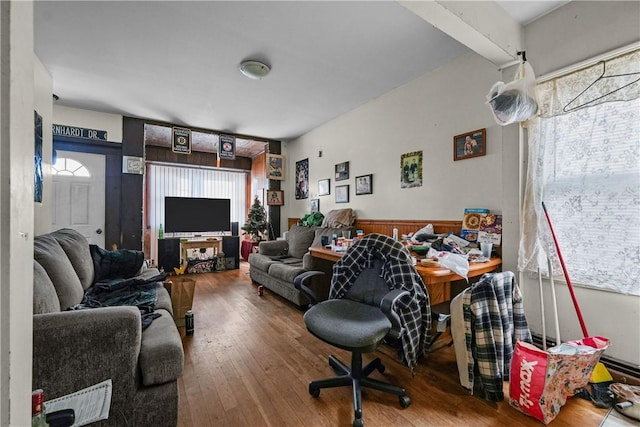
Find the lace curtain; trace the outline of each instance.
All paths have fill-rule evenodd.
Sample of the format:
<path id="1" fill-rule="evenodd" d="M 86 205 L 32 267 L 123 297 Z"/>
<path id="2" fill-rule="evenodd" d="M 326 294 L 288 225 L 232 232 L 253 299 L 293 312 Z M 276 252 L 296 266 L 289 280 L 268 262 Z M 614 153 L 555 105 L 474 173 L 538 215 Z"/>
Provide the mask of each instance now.
<path id="1" fill-rule="evenodd" d="M 548 275 L 547 258 L 551 260 L 554 277 L 564 278 L 541 203 L 545 202 L 572 283 L 609 290 L 625 294 L 640 295 L 640 82 L 629 84 L 640 76 L 633 75 L 601 79 L 575 101 L 570 102 L 602 74 L 604 65 L 600 63 L 584 70 L 537 85 L 540 110 L 540 116 L 528 123 L 528 159 L 518 266 L 519 271 L 539 271 Z M 640 50 L 606 61 L 606 75 L 640 72 Z M 569 104 L 570 108 L 586 102 L 588 106 L 566 113 L 562 110 Z M 629 86 L 594 102 L 587 102 L 628 84 Z"/>

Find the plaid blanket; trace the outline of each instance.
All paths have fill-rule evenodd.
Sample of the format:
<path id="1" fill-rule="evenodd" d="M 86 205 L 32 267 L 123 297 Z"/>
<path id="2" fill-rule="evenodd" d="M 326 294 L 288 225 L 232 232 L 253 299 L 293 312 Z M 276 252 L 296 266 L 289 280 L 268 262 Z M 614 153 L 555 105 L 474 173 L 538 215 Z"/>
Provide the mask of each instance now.
<path id="1" fill-rule="evenodd" d="M 428 293 L 422 279 L 412 264 L 410 255 L 403 245 L 387 236 L 374 233 L 356 241 L 352 247 L 333 265 L 333 274 L 329 297 L 330 299 L 343 298 L 349 290 L 361 272 L 370 267 L 375 259 L 380 259 L 383 264 L 381 273 L 390 290 L 401 289 L 408 291 L 411 295 L 412 299 L 404 298 L 396 304 L 396 313 L 400 318 L 403 331 L 401 339 L 403 351 L 401 355 L 403 361 L 413 372 L 419 358 L 428 351 L 431 329 L 431 313 Z"/>

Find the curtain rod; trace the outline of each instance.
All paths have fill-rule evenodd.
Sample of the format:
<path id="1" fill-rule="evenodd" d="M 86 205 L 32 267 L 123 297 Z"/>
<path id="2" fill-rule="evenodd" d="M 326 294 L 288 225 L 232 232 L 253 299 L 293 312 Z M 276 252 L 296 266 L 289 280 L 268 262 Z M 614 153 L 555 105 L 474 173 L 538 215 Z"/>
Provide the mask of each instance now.
<path id="1" fill-rule="evenodd" d="M 199 165 L 178 163 L 174 163 L 161 161 L 151 160 L 145 160 L 146 164 L 161 166 L 178 167 L 190 168 L 195 169 L 212 170 L 224 172 L 230 172 L 246 174 L 250 174 L 251 171 L 246 170 L 242 169 L 236 169 L 206 165 Z"/>
<path id="2" fill-rule="evenodd" d="M 564 68 L 546 74 L 537 78 L 535 83 L 540 84 L 550 80 L 564 76 L 587 68 L 596 64 L 601 61 L 606 61 L 611 59 L 631 52 L 640 49 L 640 41 L 637 41 L 628 45 L 607 52 Z"/>

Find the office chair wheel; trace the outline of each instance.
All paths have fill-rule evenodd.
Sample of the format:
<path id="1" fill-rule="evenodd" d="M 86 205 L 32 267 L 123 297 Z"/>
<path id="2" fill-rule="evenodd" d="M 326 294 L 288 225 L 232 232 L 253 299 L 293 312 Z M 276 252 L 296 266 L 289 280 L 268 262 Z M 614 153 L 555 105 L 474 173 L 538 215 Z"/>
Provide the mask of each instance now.
<path id="1" fill-rule="evenodd" d="M 309 393 L 312 397 L 317 398 L 318 398 L 320 394 L 320 390 L 319 388 L 315 388 L 310 385 L 309 388 Z"/>
<path id="2" fill-rule="evenodd" d="M 406 395 L 402 395 L 404 396 L 399 396 L 399 401 L 401 408 L 405 409 L 406 408 L 411 405 L 411 399 Z"/>
<path id="3" fill-rule="evenodd" d="M 353 422 L 353 427 L 363 427 L 364 425 L 363 419 L 361 418 L 355 418 Z"/>

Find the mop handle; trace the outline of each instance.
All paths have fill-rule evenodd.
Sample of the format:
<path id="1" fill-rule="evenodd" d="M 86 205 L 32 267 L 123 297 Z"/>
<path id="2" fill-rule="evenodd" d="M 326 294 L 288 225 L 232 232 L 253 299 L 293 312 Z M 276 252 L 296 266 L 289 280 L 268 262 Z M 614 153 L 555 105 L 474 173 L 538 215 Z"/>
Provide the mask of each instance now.
<path id="1" fill-rule="evenodd" d="M 573 287 L 571 282 L 558 244 L 554 230 L 552 226 L 551 221 L 544 202 L 542 202 L 542 206 L 550 229 L 554 243 L 560 263 L 562 267 L 563 273 L 568 286 L 569 290 L 575 309 L 584 337 L 589 337 L 587 330 L 577 299 L 575 295 Z"/>

